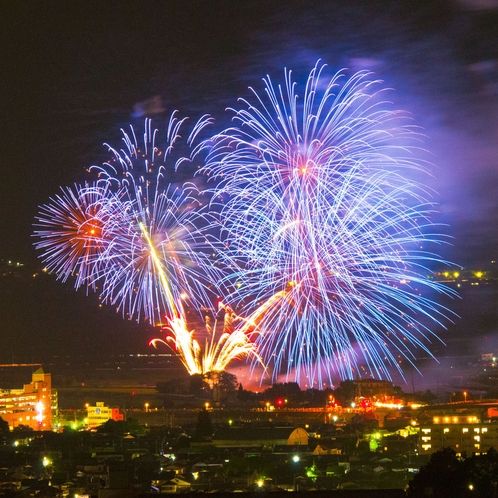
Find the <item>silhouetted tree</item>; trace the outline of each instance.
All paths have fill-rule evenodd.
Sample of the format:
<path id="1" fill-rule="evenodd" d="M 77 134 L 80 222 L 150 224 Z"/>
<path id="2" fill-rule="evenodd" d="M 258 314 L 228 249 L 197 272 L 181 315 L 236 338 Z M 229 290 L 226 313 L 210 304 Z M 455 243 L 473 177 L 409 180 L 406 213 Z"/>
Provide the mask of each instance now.
<path id="1" fill-rule="evenodd" d="M 414 498 L 430 496 L 439 497 L 448 497 L 457 498 L 469 496 L 469 487 L 471 475 L 468 468 L 463 459 L 457 457 L 455 452 L 451 448 L 446 448 L 442 450 L 434 453 L 427 464 L 421 467 L 419 473 L 417 473 L 409 484 L 408 497 Z M 478 496 L 474 494 L 470 496 Z"/>
<path id="2" fill-rule="evenodd" d="M 142 427 L 137 419 L 130 417 L 125 421 L 115 421 L 111 419 L 107 421 L 103 424 L 97 428 L 97 432 L 102 433 L 121 436 L 128 433 L 133 434 L 141 433 L 143 431 L 143 427 Z"/>
<path id="3" fill-rule="evenodd" d="M 1 416 L 0 418 L 0 438 L 6 438 L 10 437 L 10 429 L 7 421 L 5 421 Z"/>
<path id="4" fill-rule="evenodd" d="M 209 383 L 213 382 L 213 387 L 216 386 L 221 389 L 227 392 L 232 392 L 236 390 L 238 382 L 236 375 L 230 373 L 225 371 L 220 372 L 211 372 L 206 375 Z"/>
<path id="5" fill-rule="evenodd" d="M 195 438 L 199 440 L 204 439 L 211 439 L 213 432 L 213 428 L 210 415 L 208 411 L 204 409 L 204 410 L 200 411 L 198 417 L 195 434 Z"/>
<path id="6" fill-rule="evenodd" d="M 190 381 L 189 392 L 190 394 L 197 395 L 201 394 L 202 390 L 204 386 L 204 380 L 202 375 L 198 374 L 195 374 L 190 377 Z"/>
<path id="7" fill-rule="evenodd" d="M 356 396 L 357 392 L 356 384 L 350 380 L 346 380 L 341 382 L 338 388 L 333 391 L 333 394 L 338 403 L 344 406 L 349 406 Z"/>
<path id="8" fill-rule="evenodd" d="M 298 383 L 294 382 L 289 382 L 285 383 L 277 383 L 273 384 L 271 388 L 266 389 L 264 392 L 264 398 L 274 400 L 278 398 L 284 398 L 289 400 L 296 401 L 301 400 L 302 394 L 301 390 Z"/>
<path id="9" fill-rule="evenodd" d="M 498 497 L 498 452 L 492 448 L 485 454 L 473 456 L 465 461 L 470 477 L 470 482 L 473 487 L 473 496 L 494 498 Z"/>

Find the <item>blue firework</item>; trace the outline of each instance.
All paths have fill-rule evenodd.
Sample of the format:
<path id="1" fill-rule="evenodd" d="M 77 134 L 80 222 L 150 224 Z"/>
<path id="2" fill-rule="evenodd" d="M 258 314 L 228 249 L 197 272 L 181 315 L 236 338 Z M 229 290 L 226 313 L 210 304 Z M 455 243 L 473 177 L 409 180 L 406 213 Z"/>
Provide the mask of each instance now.
<path id="1" fill-rule="evenodd" d="M 76 287 L 85 284 L 98 290 L 102 301 L 113 305 L 128 318 L 138 320 L 145 319 L 154 324 L 161 321 L 166 314 L 171 318 L 183 315 L 183 302 L 198 309 L 210 303 L 212 282 L 218 280 L 208 252 L 210 246 L 203 231 L 209 224 L 208 215 L 193 185 L 185 184 L 174 186 L 169 182 L 173 172 L 185 162 L 192 162 L 200 148 L 192 146 L 196 136 L 211 120 L 205 116 L 195 124 L 185 144 L 192 150 L 189 156 L 180 155 L 179 159 L 173 160 L 173 150 L 178 144 L 185 119 L 180 120 L 173 114 L 168 125 L 164 148 L 158 145 L 158 132 L 147 119 L 143 140 L 138 140 L 133 128 L 123 134 L 123 147 L 118 149 L 108 146 L 112 159 L 101 166 L 93 166 L 89 171 L 98 177 L 90 186 L 77 186 L 75 190 L 69 189 L 46 205 L 41 207 L 35 235 L 39 240 L 36 244 L 50 268 L 65 280 L 69 275 L 76 274 Z"/>
<path id="2" fill-rule="evenodd" d="M 327 79 L 324 66 L 317 64 L 310 74 L 303 89 L 294 82 L 290 71 L 286 71 L 284 86 L 274 86 L 268 76 L 262 96 L 254 91 L 252 101 L 242 100 L 240 108 L 232 109 L 234 125 L 215 136 L 210 143 L 211 149 L 203 172 L 213 179 L 213 205 L 218 204 L 224 250 L 218 255 L 232 270 L 223 280 L 232 291 L 227 299 L 247 316 L 271 298 L 273 303 L 258 320 L 258 351 L 267 365 L 272 367 L 274 379 L 281 374 L 310 385 L 319 385 L 338 377 L 344 379 L 367 373 L 389 379 L 391 366 L 401 371 L 400 360 L 413 361 L 416 348 L 426 349 L 434 328 L 444 325 L 449 312 L 430 298 L 432 292 L 449 293 L 447 289 L 427 278 L 427 265 L 441 260 L 430 247 L 445 240 L 430 220 L 434 210 L 430 191 L 417 180 L 428 173 L 428 165 L 421 159 L 420 136 L 404 113 L 393 109 L 383 98 L 385 91 L 379 81 L 372 80 L 370 72 L 362 71 L 347 79 L 342 71 Z"/>

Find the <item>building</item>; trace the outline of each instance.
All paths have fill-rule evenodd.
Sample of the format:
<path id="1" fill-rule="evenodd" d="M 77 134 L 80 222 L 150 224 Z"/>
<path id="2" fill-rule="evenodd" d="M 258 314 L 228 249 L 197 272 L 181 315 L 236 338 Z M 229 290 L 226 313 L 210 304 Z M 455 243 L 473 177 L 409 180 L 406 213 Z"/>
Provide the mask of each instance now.
<path id="1" fill-rule="evenodd" d="M 498 448 L 498 424 L 494 423 L 492 424 L 472 423 L 464 424 L 459 423 L 441 424 L 433 424 L 429 426 L 423 426 L 420 428 L 419 443 L 419 454 L 427 454 L 442 450 L 444 448 L 450 448 L 454 450 L 458 456 L 470 456 L 474 454 L 486 453 L 491 447 Z"/>
<path id="2" fill-rule="evenodd" d="M 120 412 L 120 409 L 116 407 L 109 407 L 105 406 L 104 402 L 96 402 L 96 406 L 88 406 L 87 410 L 88 428 L 95 428 L 103 424 L 109 420 L 120 421 L 124 420 L 124 414 Z"/>
<path id="3" fill-rule="evenodd" d="M 498 448 L 498 423 L 496 419 L 497 408 L 495 403 L 462 403 L 440 410 L 433 409 L 431 414 L 427 412 L 419 417 L 420 424 L 419 441 L 419 454 L 430 454 L 446 448 L 451 448 L 460 456 L 470 456 L 474 454 L 486 453 L 491 448 Z"/>
<path id="4" fill-rule="evenodd" d="M 378 397 L 382 398 L 388 396 L 392 396 L 394 393 L 394 388 L 392 382 L 383 380 L 361 378 L 353 381 L 352 382 L 356 389 L 356 397 L 359 398 L 363 397 L 364 398 Z"/>
<path id="5" fill-rule="evenodd" d="M 268 448 L 278 446 L 302 446 L 307 447 L 309 437 L 307 432 L 304 428 L 283 427 L 261 428 L 231 428 L 220 428 L 214 435 L 212 439 L 212 445 L 225 448 L 236 447 L 243 447 L 248 448 L 253 447 L 264 447 Z"/>
<path id="6" fill-rule="evenodd" d="M 44 372 L 42 368 L 38 368 L 32 375 L 31 383 L 24 385 L 22 389 L 0 389 L 0 417 L 8 423 L 11 430 L 19 426 L 26 426 L 36 430 L 52 430 L 52 420 L 57 416 L 58 406 L 57 390 L 52 390 L 51 381 L 51 374 Z"/>

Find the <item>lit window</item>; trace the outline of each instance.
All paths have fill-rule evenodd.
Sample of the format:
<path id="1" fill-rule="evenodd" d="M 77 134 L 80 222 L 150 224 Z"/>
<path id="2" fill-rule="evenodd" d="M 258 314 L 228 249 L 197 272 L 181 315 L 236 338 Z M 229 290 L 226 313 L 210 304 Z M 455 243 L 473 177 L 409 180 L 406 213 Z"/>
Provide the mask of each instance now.
<path id="1" fill-rule="evenodd" d="M 442 432 L 447 433 L 451 430 L 448 428 L 444 428 L 444 431 Z"/>
<path id="2" fill-rule="evenodd" d="M 462 431 L 463 433 L 467 433 L 468 432 L 468 428 L 463 428 Z"/>
<path id="3" fill-rule="evenodd" d="M 478 428 L 474 428 L 474 432 L 479 433 L 480 431 L 480 429 Z"/>
<path id="4" fill-rule="evenodd" d="M 489 430 L 486 428 L 482 428 L 481 432 L 484 433 L 485 433 Z"/>

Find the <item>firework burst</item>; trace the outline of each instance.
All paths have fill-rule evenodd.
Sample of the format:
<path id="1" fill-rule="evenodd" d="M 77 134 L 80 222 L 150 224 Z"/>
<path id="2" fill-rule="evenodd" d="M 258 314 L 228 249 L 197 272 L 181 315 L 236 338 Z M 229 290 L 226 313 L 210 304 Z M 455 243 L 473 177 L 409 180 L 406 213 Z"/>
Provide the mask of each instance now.
<path id="1" fill-rule="evenodd" d="M 93 287 L 98 278 L 101 258 L 112 239 L 108 229 L 111 220 L 115 220 L 121 217 L 122 207 L 119 197 L 110 191 L 106 185 L 99 186 L 95 185 L 89 186 L 76 186 L 72 188 L 61 189 L 62 193 L 50 199 L 51 203 L 41 206 L 37 221 L 37 229 L 34 235 L 39 239 L 36 244 L 36 248 L 43 251 L 43 261 L 49 270 L 55 272 L 64 282 L 71 276 L 75 276 L 75 284 L 77 288 L 85 284 Z"/>
<path id="2" fill-rule="evenodd" d="M 168 335 L 165 340 L 158 338 L 151 341 L 152 346 L 157 347 L 158 343 L 163 343 L 179 354 L 180 359 L 190 375 L 198 374 L 205 375 L 212 373 L 219 373 L 225 371 L 229 364 L 235 360 L 245 358 L 253 359 L 262 364 L 262 361 L 257 352 L 256 344 L 251 340 L 251 336 L 256 334 L 253 320 L 245 320 L 237 316 L 230 307 L 220 302 L 218 308 L 218 313 L 224 312 L 222 333 L 218 335 L 218 314 L 212 326 L 209 316 L 205 318 L 207 336 L 203 348 L 195 337 L 193 330 L 189 331 L 184 318 L 176 318 L 169 320 L 165 330 Z M 237 327 L 236 322 L 241 322 Z"/>
<path id="3" fill-rule="evenodd" d="M 413 361 L 415 348 L 427 349 L 427 340 L 432 334 L 432 326 L 441 326 L 449 312 L 422 294 L 429 291 L 449 292 L 429 279 L 425 267 L 431 261 L 441 260 L 426 247 L 442 241 L 430 219 L 434 208 L 427 189 L 414 179 L 427 172 L 417 144 L 420 138 L 403 113 L 393 110 L 381 99 L 384 91 L 368 72 L 359 72 L 348 80 L 341 72 L 329 79 L 323 76 L 325 66 L 317 65 L 310 73 L 304 89 L 299 94 L 290 72 L 286 72 L 284 87 L 274 87 L 269 77 L 265 81 L 265 98 L 254 92 L 254 103 L 242 100 L 242 109 L 233 110 L 235 124 L 213 138 L 207 162 L 202 172 L 214 179 L 213 197 L 219 205 L 223 239 L 226 249 L 218 254 L 233 270 L 224 280 L 233 290 L 228 298 L 246 315 L 252 315 L 255 309 L 273 296 L 280 296 L 277 303 L 260 316 L 257 343 L 264 362 L 272 367 L 274 379 L 282 373 L 299 381 L 304 374 L 309 385 L 322 385 L 323 380 L 354 378 L 365 364 L 370 374 L 382 378 L 390 378 L 390 366 L 400 370 L 400 359 Z"/>
<path id="4" fill-rule="evenodd" d="M 190 157 L 182 157 L 172 163 L 172 152 L 180 137 L 180 130 L 185 120 L 179 120 L 173 113 L 166 134 L 166 147 L 160 149 L 156 142 L 158 133 L 147 119 L 143 141 L 138 140 L 132 127 L 129 134 L 123 131 L 123 148 L 117 149 L 108 146 L 113 158 L 101 166 L 93 166 L 89 171 L 98 177 L 93 185 L 66 190 L 49 204 L 41 207 L 35 235 L 39 240 L 36 244 L 37 248 L 44 251 L 43 258 L 50 268 L 65 280 L 69 275 L 77 274 L 76 287 L 85 283 L 95 288 L 98 282 L 102 301 L 113 305 L 129 318 L 145 319 L 154 324 L 166 315 L 173 318 L 184 316 L 183 302 L 199 307 L 209 305 L 211 280 L 216 280 L 206 252 L 209 246 L 201 228 L 209 225 L 202 204 L 193 193 L 193 186 L 173 187 L 168 180 L 182 163 L 193 160 L 200 148 L 193 147 Z M 187 146 L 191 147 L 196 136 L 211 120 L 205 116 L 196 124 L 187 140 Z"/>

